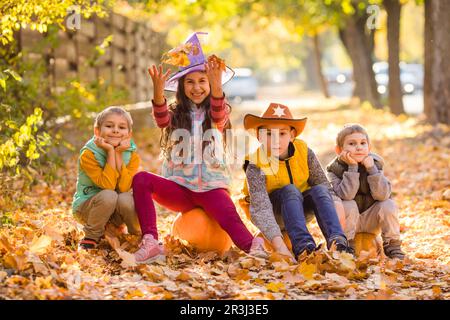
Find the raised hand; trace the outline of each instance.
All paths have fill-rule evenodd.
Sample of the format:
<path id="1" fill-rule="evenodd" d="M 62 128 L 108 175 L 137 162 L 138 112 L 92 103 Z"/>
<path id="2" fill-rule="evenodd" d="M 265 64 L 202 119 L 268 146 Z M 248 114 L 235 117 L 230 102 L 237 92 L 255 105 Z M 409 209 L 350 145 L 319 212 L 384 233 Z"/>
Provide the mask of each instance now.
<path id="1" fill-rule="evenodd" d="M 169 78 L 171 71 L 169 68 L 166 72 L 163 72 L 162 64 L 161 66 L 160 64 L 158 68 L 154 65 L 151 66 L 153 67 L 148 68 L 148 72 L 151 78 L 153 83 L 154 93 L 154 102 L 159 105 L 164 103 L 165 102 L 164 95 L 164 88 L 166 80 Z"/>
<path id="2" fill-rule="evenodd" d="M 223 96 L 222 83 L 222 73 L 224 68 L 224 64 L 222 60 L 214 56 L 209 58 L 205 65 L 205 70 L 210 83 L 211 89 L 211 93 L 213 97 L 220 98 Z"/>

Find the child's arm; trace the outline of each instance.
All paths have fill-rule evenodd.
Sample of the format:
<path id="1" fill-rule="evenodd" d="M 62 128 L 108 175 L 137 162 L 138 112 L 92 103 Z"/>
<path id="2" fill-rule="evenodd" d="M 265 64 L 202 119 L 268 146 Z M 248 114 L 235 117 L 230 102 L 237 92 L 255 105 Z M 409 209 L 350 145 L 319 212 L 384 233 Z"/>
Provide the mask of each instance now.
<path id="1" fill-rule="evenodd" d="M 171 113 L 169 112 L 166 100 L 164 96 L 164 86 L 166 81 L 169 77 L 170 73 L 170 69 L 164 73 L 161 64 L 157 69 L 154 64 L 148 71 L 151 77 L 153 84 L 153 96 L 152 103 L 153 107 L 152 110 L 154 118 L 158 127 L 163 128 L 167 127 L 171 121 Z"/>
<path id="2" fill-rule="evenodd" d="M 250 200 L 250 208 L 249 208 L 251 220 L 254 224 L 263 234 L 269 241 L 273 241 L 275 237 L 280 237 L 282 240 L 282 234 L 279 226 L 275 219 L 272 207 L 266 188 L 265 176 L 262 173 L 255 165 L 249 164 L 246 170 Z"/>
<path id="3" fill-rule="evenodd" d="M 384 176 L 383 171 L 378 169 L 374 164 L 372 160 L 366 168 L 368 175 L 367 179 L 372 197 L 376 200 L 381 201 L 387 200 L 391 194 L 391 184 L 389 180 Z M 363 161 L 363 165 L 366 165 L 366 161 Z"/>
<path id="4" fill-rule="evenodd" d="M 331 194 L 336 195 L 330 183 L 327 178 L 325 173 L 317 157 L 312 149 L 308 148 L 308 157 L 307 157 L 309 173 L 308 184 L 310 186 L 322 185 L 328 188 Z"/>
<path id="5" fill-rule="evenodd" d="M 164 101 L 161 105 L 156 104 L 155 100 L 152 100 L 152 104 L 153 106 L 152 110 L 153 116 L 158 127 L 160 128 L 164 128 L 169 126 L 171 122 L 172 114 L 173 113 L 169 112 L 167 104 L 165 100 Z"/>
<path id="6" fill-rule="evenodd" d="M 122 140 L 118 146 L 114 148 L 115 152 L 115 158 L 116 166 L 116 170 L 120 173 L 122 169 L 123 160 L 122 157 L 122 152 L 123 152 L 129 149 L 131 145 L 131 138 L 127 138 L 123 140 Z"/>
<path id="7" fill-rule="evenodd" d="M 293 259 L 294 259 L 291 253 L 284 242 L 280 228 L 274 216 L 272 206 L 266 188 L 265 176 L 262 173 L 255 165 L 249 164 L 246 170 L 250 200 L 250 207 L 249 209 L 252 222 L 271 243 L 276 252 L 283 254 Z"/>
<path id="8" fill-rule="evenodd" d="M 96 185 L 100 188 L 103 189 L 115 190 L 116 185 L 118 177 L 118 173 L 113 166 L 109 164 L 108 160 L 104 168 L 100 167 L 92 151 L 88 150 L 84 150 L 80 157 L 80 165 L 83 170 L 86 174 L 93 182 Z M 114 156 L 114 150 L 111 155 Z M 108 152 L 108 158 L 110 155 Z"/>
<path id="9" fill-rule="evenodd" d="M 137 171 L 139 167 L 140 162 L 140 158 L 136 152 L 132 152 L 130 160 L 127 166 L 126 167 L 123 163 L 121 168 L 120 172 L 119 170 L 120 175 L 118 179 L 118 184 L 119 192 L 128 192 L 131 188 L 133 178 Z"/>
<path id="10" fill-rule="evenodd" d="M 229 120 L 229 116 L 231 108 L 230 107 L 226 101 L 225 97 L 220 98 L 216 98 L 212 96 L 211 95 L 210 101 L 211 109 L 210 113 L 212 122 L 216 124 L 217 127 L 220 132 L 223 132 L 223 129 Z"/>
<path id="11" fill-rule="evenodd" d="M 328 179 L 331 183 L 335 192 L 336 192 L 337 196 L 343 200 L 353 200 L 355 197 L 359 188 L 359 178 L 358 165 L 349 167 L 348 171 L 344 172 L 342 180 L 333 173 L 328 171 L 327 174 Z"/>
<path id="12" fill-rule="evenodd" d="M 211 88 L 211 96 L 210 100 L 211 110 L 210 112 L 212 121 L 213 121 L 222 133 L 224 127 L 229 120 L 230 108 L 225 99 L 224 93 L 222 87 L 222 71 L 217 63 L 213 61 L 208 61 L 205 65 L 205 70 L 207 74 Z"/>

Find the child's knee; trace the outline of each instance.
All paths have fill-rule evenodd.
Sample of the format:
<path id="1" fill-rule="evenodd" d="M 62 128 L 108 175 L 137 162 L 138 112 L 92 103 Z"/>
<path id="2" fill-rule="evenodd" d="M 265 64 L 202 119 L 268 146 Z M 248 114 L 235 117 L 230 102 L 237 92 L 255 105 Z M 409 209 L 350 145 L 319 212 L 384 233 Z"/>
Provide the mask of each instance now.
<path id="1" fill-rule="evenodd" d="M 95 196 L 96 198 L 96 205 L 100 206 L 109 212 L 109 211 L 113 212 L 117 204 L 118 199 L 118 195 L 116 191 L 107 189 L 105 189 L 101 191 Z"/>
<path id="2" fill-rule="evenodd" d="M 386 199 L 388 200 L 380 201 L 378 204 L 378 205 L 380 209 L 380 214 L 382 214 L 384 216 L 397 216 L 398 208 L 395 202 L 391 199 Z"/>
<path id="3" fill-rule="evenodd" d="M 291 184 L 284 186 L 280 191 L 282 192 L 282 196 L 284 200 L 289 199 L 295 198 L 296 199 L 302 199 L 303 197 L 301 192 L 297 189 L 295 185 Z"/>
<path id="4" fill-rule="evenodd" d="M 339 200 L 333 199 L 334 200 L 334 204 L 339 221 L 343 229 L 344 228 L 345 228 L 346 221 L 345 210 L 343 206 L 342 202 L 339 198 Z"/>
<path id="5" fill-rule="evenodd" d="M 127 192 L 119 194 L 117 202 L 117 206 L 121 214 L 134 213 L 135 209 L 133 196 L 130 192 Z"/>
<path id="6" fill-rule="evenodd" d="M 138 188 L 144 188 L 148 185 L 150 178 L 151 180 L 151 176 L 148 172 L 142 171 L 143 172 L 138 172 L 133 178 L 132 185 L 133 189 Z"/>
<path id="7" fill-rule="evenodd" d="M 343 199 L 342 204 L 345 214 L 346 219 L 351 219 L 356 218 L 358 217 L 360 213 L 356 202 L 353 200 L 344 200 Z"/>

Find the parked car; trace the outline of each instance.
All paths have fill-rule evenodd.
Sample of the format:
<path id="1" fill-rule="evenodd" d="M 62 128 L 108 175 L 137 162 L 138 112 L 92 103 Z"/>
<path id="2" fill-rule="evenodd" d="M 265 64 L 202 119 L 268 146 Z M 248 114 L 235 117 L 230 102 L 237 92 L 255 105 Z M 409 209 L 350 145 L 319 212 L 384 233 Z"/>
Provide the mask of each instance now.
<path id="1" fill-rule="evenodd" d="M 413 94 L 417 91 L 422 89 L 423 85 L 423 70 L 419 68 L 415 65 L 412 65 L 401 62 L 400 65 L 400 79 L 402 87 L 402 94 Z M 388 70 L 389 66 L 387 62 L 378 62 L 373 64 L 373 69 L 375 73 L 375 77 L 377 84 L 377 91 L 382 95 L 386 95 L 388 90 L 389 77 Z M 421 74 L 421 70 L 422 70 L 422 77 Z"/>
<path id="2" fill-rule="evenodd" d="M 335 68 L 329 68 L 325 69 L 324 74 L 326 81 L 330 84 L 337 84 L 339 85 L 353 81 L 352 80 L 352 70 L 350 69 L 342 69 L 334 67 Z"/>
<path id="3" fill-rule="evenodd" d="M 235 75 L 229 82 L 224 85 L 224 91 L 229 100 L 233 100 L 239 102 L 246 99 L 256 99 L 259 85 L 257 79 L 253 75 L 252 69 L 247 68 L 235 68 Z"/>

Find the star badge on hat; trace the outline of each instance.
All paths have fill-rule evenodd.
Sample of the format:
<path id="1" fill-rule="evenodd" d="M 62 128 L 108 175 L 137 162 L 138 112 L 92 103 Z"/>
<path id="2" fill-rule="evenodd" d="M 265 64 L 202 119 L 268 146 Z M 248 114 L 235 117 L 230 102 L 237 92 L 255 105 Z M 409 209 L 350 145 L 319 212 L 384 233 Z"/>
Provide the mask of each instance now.
<path id="1" fill-rule="evenodd" d="M 281 118 L 281 117 L 285 115 L 284 110 L 280 105 L 276 105 L 278 106 L 274 109 L 273 108 L 274 114 L 272 115 L 275 115 Z"/>
<path id="2" fill-rule="evenodd" d="M 307 119 L 306 117 L 300 118 L 294 118 L 291 113 L 288 107 L 277 103 L 270 103 L 269 107 L 266 110 L 261 116 L 257 116 L 252 114 L 246 114 L 244 118 L 244 127 L 246 130 L 257 129 L 262 126 L 266 125 L 275 124 L 286 124 L 295 129 L 297 136 L 301 134 L 305 126 Z"/>

